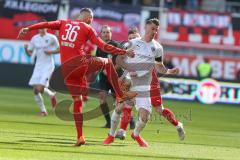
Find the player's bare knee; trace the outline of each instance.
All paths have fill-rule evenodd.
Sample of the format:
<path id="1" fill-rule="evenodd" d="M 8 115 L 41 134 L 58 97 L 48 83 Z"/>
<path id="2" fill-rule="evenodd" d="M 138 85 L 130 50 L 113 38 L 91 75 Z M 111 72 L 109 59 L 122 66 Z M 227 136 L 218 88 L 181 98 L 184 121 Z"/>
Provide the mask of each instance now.
<path id="1" fill-rule="evenodd" d="M 33 88 L 33 91 L 35 95 L 39 94 L 38 90 L 35 88 Z"/>
<path id="2" fill-rule="evenodd" d="M 34 94 L 36 95 L 42 92 L 40 90 L 39 87 L 39 86 L 34 86 L 33 89 Z"/>
<path id="3" fill-rule="evenodd" d="M 122 112 L 122 110 L 118 108 L 116 108 L 115 111 L 117 114 L 121 114 Z"/>
<path id="4" fill-rule="evenodd" d="M 123 110 L 124 106 L 124 104 L 122 103 L 118 104 L 117 105 L 115 111 L 119 114 L 121 114 Z"/>
<path id="5" fill-rule="evenodd" d="M 150 118 L 150 113 L 146 110 L 142 108 L 140 108 L 139 111 L 139 120 L 140 120 L 145 123 L 147 123 Z"/>
<path id="6" fill-rule="evenodd" d="M 158 106 L 156 108 L 156 112 L 160 114 L 162 114 L 162 113 L 164 109 L 163 105 Z"/>
<path id="7" fill-rule="evenodd" d="M 44 93 L 44 87 L 40 87 L 39 90 L 40 93 Z"/>
<path id="8" fill-rule="evenodd" d="M 124 78 L 121 84 L 121 88 L 122 90 L 127 92 L 128 90 L 129 92 L 131 85 L 132 87 L 132 81 L 130 79 Z"/>
<path id="9" fill-rule="evenodd" d="M 144 116 L 146 115 L 139 117 L 139 121 L 141 121 L 145 123 L 147 123 L 149 119 L 148 116 Z"/>

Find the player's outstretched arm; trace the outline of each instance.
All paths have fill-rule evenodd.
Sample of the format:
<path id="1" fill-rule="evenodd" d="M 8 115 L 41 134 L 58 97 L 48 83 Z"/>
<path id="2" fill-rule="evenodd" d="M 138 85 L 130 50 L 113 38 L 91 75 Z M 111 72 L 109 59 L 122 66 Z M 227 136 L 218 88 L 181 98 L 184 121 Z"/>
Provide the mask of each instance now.
<path id="1" fill-rule="evenodd" d="M 19 32 L 18 37 L 16 38 L 20 39 L 24 37 L 29 31 L 29 29 L 27 28 L 22 28 Z"/>
<path id="2" fill-rule="evenodd" d="M 33 51 L 29 50 L 28 49 L 28 44 L 25 44 L 24 47 L 25 52 L 28 56 L 32 56 Z"/>
<path id="3" fill-rule="evenodd" d="M 171 69 L 167 69 L 163 63 L 161 62 L 156 62 L 155 65 L 155 67 L 159 73 L 169 75 L 178 75 L 180 73 L 180 69 L 176 67 Z"/>
<path id="4" fill-rule="evenodd" d="M 32 25 L 27 27 L 23 28 L 20 30 L 17 38 L 20 39 L 24 37 L 29 31 L 34 30 L 45 28 L 55 29 L 56 30 L 60 28 L 61 22 L 62 21 L 53 21 L 49 22 L 42 22 L 35 24 Z"/>
<path id="5" fill-rule="evenodd" d="M 46 51 L 48 50 L 43 51 L 46 52 L 44 53 L 48 55 L 55 54 L 59 54 L 60 53 L 60 49 L 59 46 L 56 50 Z"/>
<path id="6" fill-rule="evenodd" d="M 125 50 L 106 43 L 100 38 L 96 36 L 96 31 L 91 28 L 90 27 L 89 37 L 90 35 L 90 40 L 93 44 L 97 45 L 100 49 L 108 53 L 115 55 L 122 55 L 126 54 L 130 57 L 134 57 L 134 50 L 132 49 Z"/>

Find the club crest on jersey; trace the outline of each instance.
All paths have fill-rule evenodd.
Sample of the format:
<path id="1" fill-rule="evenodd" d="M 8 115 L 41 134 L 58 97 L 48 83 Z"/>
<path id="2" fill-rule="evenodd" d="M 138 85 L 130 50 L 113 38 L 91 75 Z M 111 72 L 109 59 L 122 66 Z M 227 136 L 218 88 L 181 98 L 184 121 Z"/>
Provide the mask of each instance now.
<path id="1" fill-rule="evenodd" d="M 47 39 L 45 41 L 47 44 L 49 40 Z"/>
<path id="2" fill-rule="evenodd" d="M 152 52 L 153 52 L 157 49 L 155 47 L 151 47 Z"/>
<path id="3" fill-rule="evenodd" d="M 132 42 L 125 42 L 123 45 L 124 50 L 125 49 L 128 49 L 132 47 Z"/>

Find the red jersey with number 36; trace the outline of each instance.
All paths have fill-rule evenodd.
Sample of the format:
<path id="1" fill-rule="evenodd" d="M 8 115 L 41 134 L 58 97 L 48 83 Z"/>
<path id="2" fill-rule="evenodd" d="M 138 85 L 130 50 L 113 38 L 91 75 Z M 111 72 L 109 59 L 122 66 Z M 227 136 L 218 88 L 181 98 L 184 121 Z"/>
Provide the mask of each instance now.
<path id="1" fill-rule="evenodd" d="M 61 62 L 63 63 L 72 58 L 76 56 L 83 55 L 85 55 L 84 51 L 84 47 L 87 41 L 90 39 L 91 43 L 95 44 L 100 48 L 105 51 L 113 54 L 124 54 L 127 52 L 126 51 L 115 47 L 104 42 L 98 37 L 96 31 L 89 25 L 83 22 L 76 20 L 57 20 L 59 21 L 45 22 L 40 23 L 27 27 L 30 29 L 28 30 L 33 30 L 43 28 L 48 28 L 52 29 L 59 30 L 60 52 L 61 58 Z"/>

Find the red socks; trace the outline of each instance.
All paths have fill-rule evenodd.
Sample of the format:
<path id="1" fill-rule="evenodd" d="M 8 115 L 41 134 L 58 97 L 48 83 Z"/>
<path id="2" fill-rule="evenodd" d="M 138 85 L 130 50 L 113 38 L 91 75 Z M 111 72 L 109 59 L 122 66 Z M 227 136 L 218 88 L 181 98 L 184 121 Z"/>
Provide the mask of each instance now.
<path id="1" fill-rule="evenodd" d="M 78 101 L 74 101 L 74 110 L 73 108 L 74 112 L 74 116 L 75 124 L 77 131 L 77 136 L 78 140 L 83 134 L 82 131 L 83 121 L 82 106 L 82 101 L 80 100 Z"/>
<path id="2" fill-rule="evenodd" d="M 123 95 L 123 93 L 121 89 L 120 90 L 120 86 L 118 80 L 118 75 L 114 67 L 113 63 L 111 59 L 109 59 L 108 62 L 105 67 L 107 74 L 108 81 L 110 82 L 115 92 L 117 97 L 122 97 Z"/>
<path id="3" fill-rule="evenodd" d="M 179 125 L 178 124 L 178 122 L 176 118 L 175 117 L 174 113 L 172 112 L 170 112 L 172 111 L 167 108 L 164 108 L 163 112 L 162 110 L 162 115 L 172 124 L 175 126 Z"/>
<path id="4" fill-rule="evenodd" d="M 132 115 L 131 117 L 131 114 L 132 108 L 126 108 L 126 106 L 123 110 L 123 115 L 121 119 L 121 121 L 120 128 L 124 130 L 126 130 L 129 123 L 130 123 Z"/>

